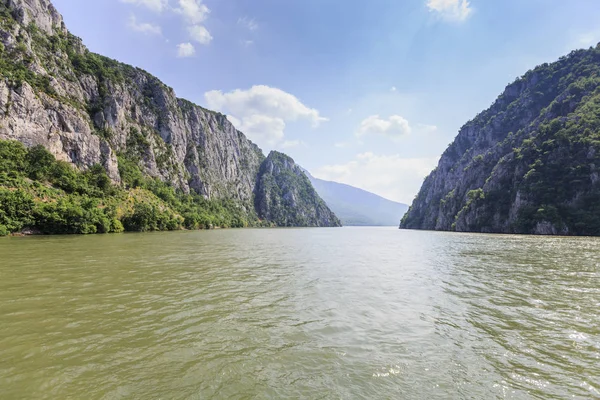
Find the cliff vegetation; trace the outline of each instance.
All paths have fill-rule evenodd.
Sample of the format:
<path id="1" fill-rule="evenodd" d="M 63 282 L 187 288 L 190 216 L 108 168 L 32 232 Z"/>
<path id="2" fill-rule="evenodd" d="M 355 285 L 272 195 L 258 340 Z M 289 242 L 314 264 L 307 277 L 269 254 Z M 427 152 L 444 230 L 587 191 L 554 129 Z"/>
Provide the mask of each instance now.
<path id="1" fill-rule="evenodd" d="M 145 71 L 91 52 L 67 30 L 61 16 L 49 0 L 0 0 L 0 138 L 3 148 L 23 146 L 18 152 L 24 158 L 3 164 L 2 196 L 16 193 L 24 198 L 29 211 L 15 211 L 3 204 L 3 230 L 14 232 L 27 228 L 47 233 L 86 233 L 125 230 L 155 230 L 217 226 L 287 226 L 293 221 L 306 226 L 319 226 L 316 220 L 295 218 L 304 211 L 288 207 L 262 213 L 268 217 L 259 219 L 255 204 L 255 192 L 260 168 L 266 158 L 260 149 L 232 125 L 225 115 L 209 110 L 177 97 L 172 89 Z M 45 162 L 42 174 L 29 159 L 38 156 Z M 68 214 L 79 215 L 71 225 Z M 270 219 L 271 215 L 282 214 L 282 218 Z M 102 186 L 97 186 L 96 178 L 103 180 Z M 62 217 L 66 222 L 57 222 Z"/>
<path id="2" fill-rule="evenodd" d="M 600 46 L 593 48 L 575 51 L 553 63 L 540 65 L 510 85 L 491 107 L 466 124 L 442 156 L 438 166 L 425 180 L 421 189 L 401 223 L 401 228 L 512 233 L 582 235 L 600 235 Z"/>

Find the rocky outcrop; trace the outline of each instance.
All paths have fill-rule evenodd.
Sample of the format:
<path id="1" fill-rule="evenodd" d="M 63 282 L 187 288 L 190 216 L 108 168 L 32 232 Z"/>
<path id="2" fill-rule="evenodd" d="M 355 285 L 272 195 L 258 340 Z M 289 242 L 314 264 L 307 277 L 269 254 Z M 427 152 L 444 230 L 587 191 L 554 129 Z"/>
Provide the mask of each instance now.
<path id="1" fill-rule="evenodd" d="M 13 16 L 22 26 L 27 26 L 33 23 L 46 34 L 53 34 L 57 31 L 67 33 L 62 17 L 49 0 L 9 0 L 5 2 L 8 10 L 11 10 Z"/>
<path id="2" fill-rule="evenodd" d="M 288 156 L 273 150 L 261 165 L 257 182 L 255 202 L 255 206 L 259 217 L 273 222 L 280 226 L 319 226 L 323 227 L 334 226 L 341 226 L 340 221 L 315 191 L 304 171 Z"/>
<path id="3" fill-rule="evenodd" d="M 576 51 L 554 63 L 541 65 L 507 87 L 492 106 L 462 127 L 458 135 L 442 156 L 437 167 L 425 180 L 421 189 L 401 223 L 401 228 L 418 229 L 514 233 L 600 235 L 600 189 L 598 182 L 600 143 L 598 139 L 600 88 L 600 48 Z"/>
<path id="4" fill-rule="evenodd" d="M 124 159 L 137 163 L 145 174 L 167 182 L 186 193 L 192 191 L 211 199 L 226 199 L 235 201 L 251 210 L 259 167 L 265 158 L 261 150 L 233 126 L 225 116 L 176 97 L 175 92 L 147 72 L 89 52 L 79 39 L 70 34 L 65 27 L 61 16 L 48 0 L 0 0 L 0 71 L 3 77 L 0 81 L 0 139 L 11 139 L 20 141 L 28 146 L 43 145 L 59 159 L 70 162 L 83 170 L 100 163 L 114 182 L 120 182 L 119 163 Z"/>

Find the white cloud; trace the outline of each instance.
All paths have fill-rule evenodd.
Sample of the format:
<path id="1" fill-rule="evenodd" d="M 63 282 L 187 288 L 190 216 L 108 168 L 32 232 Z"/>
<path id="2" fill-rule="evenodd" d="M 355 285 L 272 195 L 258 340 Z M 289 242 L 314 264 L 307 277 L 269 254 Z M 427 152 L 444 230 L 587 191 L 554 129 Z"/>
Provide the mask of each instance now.
<path id="1" fill-rule="evenodd" d="M 362 121 L 361 124 L 356 133 L 357 138 L 367 135 L 381 135 L 389 137 L 395 140 L 405 135 L 410 134 L 412 130 L 407 120 L 399 115 L 392 115 L 387 119 L 383 119 L 378 115 L 373 115 Z"/>
<path id="2" fill-rule="evenodd" d="M 207 45 L 211 42 L 213 38 L 209 32 L 204 26 L 198 25 L 195 25 L 188 27 L 188 32 L 191 38 L 195 41 L 201 44 Z"/>
<path id="3" fill-rule="evenodd" d="M 241 130 L 242 121 L 239 119 L 231 115 L 227 115 L 227 119 L 233 124 L 236 129 Z"/>
<path id="4" fill-rule="evenodd" d="M 426 4 L 429 10 L 439 15 L 443 18 L 448 20 L 460 22 L 464 21 L 471 15 L 473 11 L 468 0 L 427 0 Z"/>
<path id="5" fill-rule="evenodd" d="M 168 4 L 168 0 L 121 0 L 122 2 L 146 7 L 156 12 L 161 12 L 166 8 Z"/>
<path id="6" fill-rule="evenodd" d="M 275 146 L 283 141 L 286 123 L 291 121 L 304 120 L 311 122 L 314 128 L 322 122 L 328 120 L 320 116 L 319 110 L 307 107 L 295 96 L 280 89 L 262 85 L 258 85 L 246 90 L 237 89 L 227 93 L 217 90 L 206 92 L 205 97 L 207 106 L 212 109 L 232 115 L 229 119 L 240 130 L 247 134 L 249 138 L 261 145 Z"/>
<path id="7" fill-rule="evenodd" d="M 138 22 L 135 15 L 131 15 L 128 22 L 128 27 L 134 31 L 149 35 L 162 35 L 162 30 L 160 26 L 154 24 Z"/>
<path id="8" fill-rule="evenodd" d="M 424 178 L 430 173 L 437 164 L 438 158 L 403 158 L 398 155 L 377 155 L 370 152 L 357 154 L 353 160 L 344 164 L 325 165 L 311 172 L 313 176 L 318 178 L 347 184 L 367 190 L 392 200 L 410 204 L 420 188 Z"/>
<path id="9" fill-rule="evenodd" d="M 254 43 L 254 41 L 252 40 L 243 40 L 239 42 L 245 47 L 249 47 L 253 45 Z"/>
<path id="10" fill-rule="evenodd" d="M 185 58 L 194 56 L 196 52 L 195 47 L 190 43 L 182 43 L 178 45 L 177 46 L 177 57 L 181 58 Z"/>
<path id="11" fill-rule="evenodd" d="M 392 92 L 396 92 L 397 90 L 398 89 L 394 86 L 392 86 L 390 90 Z"/>
<path id="12" fill-rule="evenodd" d="M 210 12 L 208 7 L 202 3 L 202 0 L 178 0 L 179 7 L 175 11 L 181 14 L 184 18 L 189 24 L 197 24 L 203 22 L 207 17 Z"/>
<path id="13" fill-rule="evenodd" d="M 237 22 L 239 26 L 240 25 L 251 31 L 256 31 L 259 27 L 259 26 L 255 21 L 254 19 L 251 19 L 245 16 L 246 17 L 240 17 Z"/>
<path id="14" fill-rule="evenodd" d="M 241 131 L 254 142 L 260 145 L 266 145 L 270 147 L 275 147 L 283 141 L 286 124 L 283 119 L 265 115 L 253 114 L 240 119 L 234 116 L 229 115 L 228 119 L 237 129 Z"/>
<path id="15" fill-rule="evenodd" d="M 205 93 L 205 98 L 209 106 L 220 111 L 228 111 L 235 115 L 244 116 L 259 114 L 260 115 L 268 115 L 274 117 L 292 121 L 300 119 L 306 119 L 311 121 L 313 125 L 318 126 L 320 122 L 328 120 L 320 116 L 318 110 L 307 107 L 295 96 L 280 89 L 271 87 L 264 85 L 256 85 L 247 90 L 243 90 L 237 89 L 227 93 L 217 90 L 212 91 Z"/>
<path id="16" fill-rule="evenodd" d="M 200 24 L 208 17 L 210 10 L 203 2 L 203 0 L 174 0 L 170 3 L 176 2 L 177 6 L 169 7 L 169 0 L 120 0 L 122 2 L 146 7 L 157 12 L 161 12 L 167 9 L 180 15 L 183 19 L 189 35 L 192 40 L 203 45 L 207 45 L 214 39 L 206 27 Z M 161 26 L 145 23 L 138 23 L 135 17 L 130 17 L 129 26 L 133 30 L 147 34 L 162 34 Z M 190 43 L 183 43 L 178 46 L 178 57 L 189 57 L 195 54 L 195 47 Z"/>
<path id="17" fill-rule="evenodd" d="M 242 131 L 248 132 L 249 135 L 262 141 L 267 141 L 268 144 L 273 145 L 275 144 L 284 138 L 285 122 L 283 119 L 264 115 L 255 114 L 242 118 Z"/>

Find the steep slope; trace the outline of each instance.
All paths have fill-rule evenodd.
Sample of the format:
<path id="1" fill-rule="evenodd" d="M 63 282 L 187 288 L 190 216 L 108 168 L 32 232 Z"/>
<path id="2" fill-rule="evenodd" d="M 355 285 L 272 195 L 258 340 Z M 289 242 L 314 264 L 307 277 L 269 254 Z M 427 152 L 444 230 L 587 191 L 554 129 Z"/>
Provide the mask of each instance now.
<path id="1" fill-rule="evenodd" d="M 29 147 L 41 144 L 58 159 L 71 163 L 82 171 L 98 164 L 102 165 L 113 182 L 119 183 L 125 170 L 139 168 L 146 177 L 155 178 L 184 193 L 194 192 L 212 200 L 234 201 L 250 216 L 255 213 L 253 201 L 257 175 L 264 156 L 261 150 L 230 124 L 225 115 L 207 110 L 188 101 L 177 98 L 173 90 L 145 71 L 115 61 L 88 51 L 80 40 L 67 31 L 61 16 L 48 0 L 0 0 L 0 139 L 20 141 Z"/>
<path id="2" fill-rule="evenodd" d="M 319 195 L 345 226 L 396 226 L 399 219 L 405 214 L 408 209 L 408 205 L 391 201 L 370 192 L 348 185 L 335 182 L 322 180 L 314 177 L 307 171 L 305 171 L 313 186 Z"/>
<path id="3" fill-rule="evenodd" d="M 600 46 L 586 50 L 575 51 L 553 63 L 539 66 L 508 86 L 492 106 L 463 127 L 454 141 L 443 154 L 437 168 L 426 178 L 420 191 L 401 223 L 401 228 L 514 233 L 587 235 L 600 235 L 600 89 Z"/>
<path id="4" fill-rule="evenodd" d="M 278 226 L 341 226 L 340 221 L 319 196 L 302 170 L 290 157 L 276 151 L 272 151 L 261 166 L 256 190 L 255 204 L 259 217 L 275 222 Z"/>

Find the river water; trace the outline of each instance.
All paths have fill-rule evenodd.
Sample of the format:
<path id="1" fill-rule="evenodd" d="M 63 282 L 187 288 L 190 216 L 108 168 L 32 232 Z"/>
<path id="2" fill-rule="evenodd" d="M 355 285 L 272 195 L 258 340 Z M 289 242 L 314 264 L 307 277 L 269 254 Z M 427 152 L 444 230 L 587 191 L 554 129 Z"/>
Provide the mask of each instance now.
<path id="1" fill-rule="evenodd" d="M 529 399 L 600 398 L 600 239 L 536 237 L 402 231 L 392 228 L 343 228 L 339 229 L 260 229 L 83 236 L 60 236 L 0 239 L 0 399 L 283 399 Z"/>

